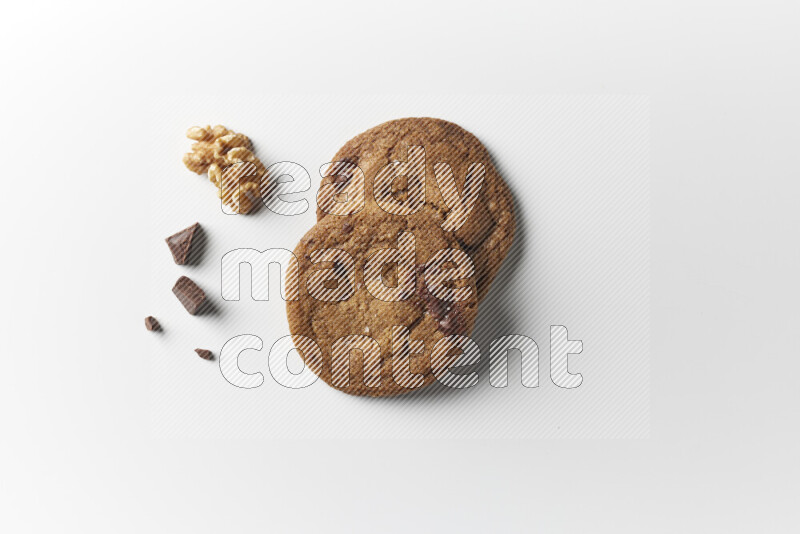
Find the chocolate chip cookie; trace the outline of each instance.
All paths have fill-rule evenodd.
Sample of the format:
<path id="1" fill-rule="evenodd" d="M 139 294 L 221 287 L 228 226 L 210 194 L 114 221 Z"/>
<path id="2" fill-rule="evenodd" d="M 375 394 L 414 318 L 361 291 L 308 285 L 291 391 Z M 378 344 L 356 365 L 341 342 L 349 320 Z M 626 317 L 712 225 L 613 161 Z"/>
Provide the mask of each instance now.
<path id="1" fill-rule="evenodd" d="M 287 271 L 287 283 L 298 283 L 299 299 L 287 302 L 287 313 L 291 334 L 308 367 L 330 385 L 349 394 L 372 396 L 389 396 L 411 392 L 431 384 L 435 380 L 436 360 L 431 364 L 432 351 L 438 342 L 451 334 L 470 335 L 477 313 L 477 292 L 474 273 L 465 252 L 453 233 L 443 231 L 435 214 L 417 217 L 401 217 L 378 210 L 363 210 L 352 215 L 323 217 L 301 240 L 294 252 L 298 262 Z M 456 358 L 457 350 L 447 355 Z"/>
<path id="2" fill-rule="evenodd" d="M 484 299 L 513 241 L 515 222 L 512 195 L 494 165 L 484 145 L 474 135 L 455 124 L 435 118 L 405 118 L 384 123 L 358 135 L 346 143 L 333 158 L 333 162 L 349 162 L 361 169 L 366 190 L 364 210 L 369 211 L 381 210 L 372 193 L 376 179 L 391 161 L 409 162 L 409 147 L 419 146 L 424 148 L 425 206 L 430 209 L 418 211 L 408 216 L 416 220 L 435 214 L 438 221 L 445 221 L 452 209 L 441 189 L 439 178 L 442 174 L 436 167 L 443 163 L 448 165 L 459 192 L 464 190 L 473 164 L 481 164 L 485 172 L 477 200 L 463 224 L 454 231 L 456 240 L 475 263 L 478 300 Z M 343 173 L 329 173 L 323 180 L 323 185 L 331 183 L 334 194 L 345 192 L 353 178 Z M 318 207 L 317 216 L 318 222 L 334 216 Z M 400 186 L 391 192 L 399 198 L 408 194 L 400 180 Z"/>

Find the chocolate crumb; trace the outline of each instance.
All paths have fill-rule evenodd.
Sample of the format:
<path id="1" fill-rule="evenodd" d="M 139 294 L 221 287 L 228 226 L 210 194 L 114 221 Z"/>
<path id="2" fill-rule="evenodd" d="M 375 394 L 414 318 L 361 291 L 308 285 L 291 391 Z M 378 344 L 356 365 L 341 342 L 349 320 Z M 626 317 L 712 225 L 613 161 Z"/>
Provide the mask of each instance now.
<path id="1" fill-rule="evenodd" d="M 145 318 L 145 326 L 148 331 L 160 331 L 161 327 L 158 321 L 153 317 L 149 316 Z"/>
<path id="2" fill-rule="evenodd" d="M 348 222 L 344 222 L 342 226 L 342 232 L 346 234 L 351 232 L 354 228 L 352 224 Z"/>
<path id="3" fill-rule="evenodd" d="M 205 349 L 201 349 L 197 348 L 199 349 L 195 349 L 195 352 L 202 358 L 206 360 L 210 360 L 213 359 L 213 355 L 211 351 Z"/>

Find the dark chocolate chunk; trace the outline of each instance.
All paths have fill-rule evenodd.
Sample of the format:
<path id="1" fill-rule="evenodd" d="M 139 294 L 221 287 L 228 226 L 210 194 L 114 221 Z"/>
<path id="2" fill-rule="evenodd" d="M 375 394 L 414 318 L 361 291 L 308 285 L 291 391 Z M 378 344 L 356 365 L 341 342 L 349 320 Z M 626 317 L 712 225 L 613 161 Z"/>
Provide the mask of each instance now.
<path id="1" fill-rule="evenodd" d="M 198 355 L 199 356 L 204 359 L 209 360 L 213 359 L 213 355 L 211 351 L 204 349 L 195 349 L 195 351 Z"/>
<path id="2" fill-rule="evenodd" d="M 451 306 L 447 303 L 433 296 L 432 294 L 428 293 L 428 297 L 426 300 L 426 307 L 428 312 L 437 320 L 441 320 L 445 318 L 451 310 Z"/>
<path id="3" fill-rule="evenodd" d="M 439 321 L 439 329 L 444 335 L 463 334 L 465 328 L 464 319 L 459 304 L 457 303 L 451 307 L 444 317 L 444 318 Z"/>
<path id="4" fill-rule="evenodd" d="M 354 228 L 352 224 L 348 222 L 344 222 L 342 226 L 342 232 L 346 234 L 351 232 Z"/>
<path id="5" fill-rule="evenodd" d="M 185 276 L 181 276 L 174 285 L 172 291 L 190 314 L 195 315 L 200 310 L 206 299 L 205 293 L 190 279 Z"/>
<path id="6" fill-rule="evenodd" d="M 426 265 L 417 265 L 416 270 L 418 280 L 418 284 L 416 290 L 416 296 L 426 312 L 430 314 L 438 323 L 438 329 L 445 335 L 459 334 L 463 333 L 466 327 L 460 303 L 455 303 L 451 304 L 436 297 L 426 289 L 424 277 Z"/>
<path id="7" fill-rule="evenodd" d="M 158 331 L 162 329 L 158 321 L 152 316 L 145 317 L 145 326 L 148 331 Z"/>
<path id="8" fill-rule="evenodd" d="M 195 223 L 195 224 L 169 237 L 165 240 L 173 256 L 175 263 L 179 265 L 184 265 L 186 264 L 192 242 L 195 235 L 199 227 L 199 223 Z"/>

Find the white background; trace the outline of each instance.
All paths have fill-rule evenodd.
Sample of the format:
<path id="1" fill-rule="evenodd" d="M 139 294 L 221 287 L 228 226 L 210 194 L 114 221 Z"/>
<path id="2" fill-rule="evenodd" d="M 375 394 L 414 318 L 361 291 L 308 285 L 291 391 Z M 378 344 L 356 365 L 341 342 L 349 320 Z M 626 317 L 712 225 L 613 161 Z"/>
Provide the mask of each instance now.
<path id="1" fill-rule="evenodd" d="M 798 291 L 797 198 L 799 8 L 796 2 L 559 2 L 520 10 L 500 2 L 448 5 L 428 1 L 379 7 L 376 3 L 302 4 L 138 3 L 133 7 L 81 3 L 13 4 L 0 17 L 3 174 L 3 278 L 2 337 L 0 521 L 9 532 L 206 531 L 257 529 L 273 531 L 476 531 L 711 532 L 796 530 L 798 485 L 797 360 Z M 143 176 L 152 132 L 150 101 L 162 92 L 236 95 L 253 92 L 649 94 L 652 126 L 651 415 L 649 440 L 325 441 L 151 439 L 150 364 L 131 340 L 149 296 L 131 287 L 130 272 L 148 272 L 150 238 L 140 222 L 153 194 Z"/>

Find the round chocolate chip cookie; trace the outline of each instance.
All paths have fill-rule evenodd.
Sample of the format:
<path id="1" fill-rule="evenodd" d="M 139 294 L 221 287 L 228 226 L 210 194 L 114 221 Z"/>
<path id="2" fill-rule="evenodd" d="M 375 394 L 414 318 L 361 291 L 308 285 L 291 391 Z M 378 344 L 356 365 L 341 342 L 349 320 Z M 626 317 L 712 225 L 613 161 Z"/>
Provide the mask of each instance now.
<path id="1" fill-rule="evenodd" d="M 453 233 L 442 231 L 434 214 L 427 217 L 403 217 L 376 210 L 363 210 L 348 216 L 328 216 L 314 226 L 301 240 L 294 252 L 298 262 L 289 268 L 287 283 L 297 283 L 299 298 L 287 303 L 287 315 L 293 340 L 309 368 L 331 386 L 350 394 L 372 396 L 390 396 L 414 391 L 433 383 L 443 352 L 432 353 L 438 342 L 442 348 L 452 334 L 469 336 L 477 314 L 477 292 L 471 263 Z M 454 350 L 445 355 L 455 358 L 460 351 Z"/>
<path id="2" fill-rule="evenodd" d="M 452 194 L 462 194 L 474 169 L 471 165 L 478 164 L 483 165 L 482 185 L 477 193 L 477 199 L 467 216 L 453 232 L 457 241 L 474 261 L 476 269 L 476 282 L 479 301 L 485 297 L 512 243 L 515 223 L 512 195 L 493 164 L 486 148 L 476 137 L 456 124 L 433 118 L 405 118 L 384 123 L 359 134 L 344 145 L 333 158 L 333 162 L 349 162 L 361 169 L 366 192 L 364 209 L 368 211 L 382 210 L 375 199 L 376 180 L 391 162 L 411 162 L 412 156 L 421 162 L 425 179 L 424 203 L 430 210 L 420 210 L 409 216 L 414 219 L 430 216 L 431 212 L 437 213 L 440 221 L 446 220 L 452 208 Z M 345 173 L 329 173 L 323 180 L 323 185 L 330 183 L 334 194 L 346 191 L 353 179 Z M 406 198 L 409 193 L 400 175 L 390 193 L 398 199 Z M 317 219 L 321 221 L 334 216 L 326 212 L 324 202 L 318 202 Z M 443 187 L 441 178 L 448 175 L 454 179 L 457 191 Z M 424 147 L 424 155 L 410 155 L 409 147 Z"/>

